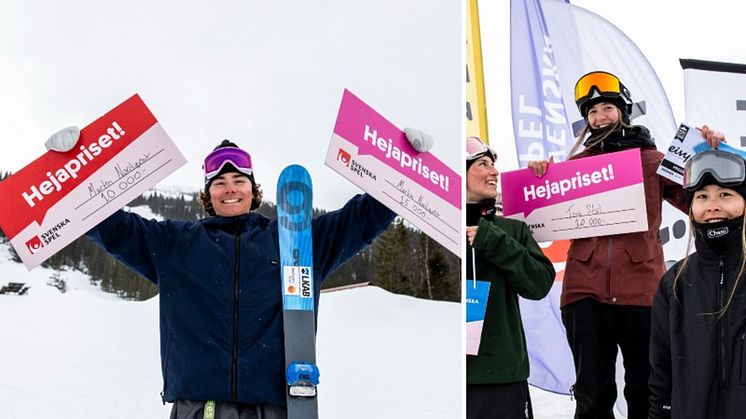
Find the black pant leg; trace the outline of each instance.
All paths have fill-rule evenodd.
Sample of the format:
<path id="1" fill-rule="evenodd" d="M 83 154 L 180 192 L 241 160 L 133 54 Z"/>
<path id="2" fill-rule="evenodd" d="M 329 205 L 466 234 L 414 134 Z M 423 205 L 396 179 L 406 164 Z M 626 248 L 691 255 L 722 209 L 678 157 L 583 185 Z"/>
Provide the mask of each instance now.
<path id="1" fill-rule="evenodd" d="M 500 384 L 467 385 L 467 419 L 533 419 L 533 415 L 528 386 L 526 381 L 516 383 Z"/>
<path id="2" fill-rule="evenodd" d="M 617 394 L 615 380 L 615 366 L 617 354 L 617 345 L 612 329 L 612 317 L 608 306 L 591 298 L 587 298 L 570 304 L 562 308 L 562 317 L 566 330 L 568 342 L 572 352 L 576 371 L 576 381 L 572 391 L 576 400 L 575 419 L 614 419 L 613 408 Z"/>
<path id="3" fill-rule="evenodd" d="M 614 329 L 617 334 L 617 340 L 623 356 L 625 372 L 625 387 L 624 392 L 627 403 L 628 419 L 644 419 L 648 417 L 649 399 L 648 379 L 650 375 L 649 352 L 649 346 L 651 330 L 651 307 L 631 306 L 620 306 L 615 308 L 615 322 Z"/>

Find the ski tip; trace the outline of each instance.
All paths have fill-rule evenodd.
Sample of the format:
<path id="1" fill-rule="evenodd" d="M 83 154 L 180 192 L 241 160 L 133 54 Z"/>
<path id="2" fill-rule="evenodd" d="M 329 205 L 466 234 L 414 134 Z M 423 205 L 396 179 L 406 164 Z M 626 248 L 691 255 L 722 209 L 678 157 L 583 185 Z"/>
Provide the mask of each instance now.
<path id="1" fill-rule="evenodd" d="M 311 180 L 310 175 L 306 169 L 302 166 L 297 164 L 293 164 L 288 166 L 283 169 L 278 180 L 278 185 L 283 183 L 289 180 L 299 180 L 305 183 L 311 184 Z"/>
<path id="2" fill-rule="evenodd" d="M 293 165 L 289 165 L 282 170 L 281 175 L 286 173 L 286 172 L 290 173 L 294 172 L 299 173 L 304 173 L 302 172 L 308 173 L 306 169 L 302 166 L 297 164 L 291 164 Z"/>

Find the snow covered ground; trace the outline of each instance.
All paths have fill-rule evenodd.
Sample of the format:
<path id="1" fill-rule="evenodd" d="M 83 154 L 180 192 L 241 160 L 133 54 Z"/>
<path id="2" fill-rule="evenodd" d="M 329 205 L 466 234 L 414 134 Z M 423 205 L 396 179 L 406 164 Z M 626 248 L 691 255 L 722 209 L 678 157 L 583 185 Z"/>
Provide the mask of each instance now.
<path id="1" fill-rule="evenodd" d="M 566 395 L 560 395 L 538 389 L 530 386 L 530 391 L 534 415 L 535 419 L 572 419 L 574 414 L 575 406 L 575 402 Z"/>
<path id="2" fill-rule="evenodd" d="M 69 289 L 65 294 L 46 284 L 55 271 L 41 268 L 28 272 L 23 266 L 9 261 L 8 244 L 0 244 L 0 286 L 12 282 L 24 282 L 31 287 L 27 296 L 0 295 L 0 419 L 69 419 L 92 418 L 123 419 L 161 419 L 169 417 L 170 405 L 162 405 L 159 394 L 162 389 L 158 341 L 158 297 L 143 302 L 122 301 L 91 286 L 86 275 L 71 271 L 61 273 Z M 324 294 L 321 301 L 318 334 L 318 361 L 322 375 L 319 400 L 321 419 L 381 419 L 452 419 L 461 417 L 462 394 L 461 310 L 459 304 L 428 301 L 392 294 L 374 286 Z"/>

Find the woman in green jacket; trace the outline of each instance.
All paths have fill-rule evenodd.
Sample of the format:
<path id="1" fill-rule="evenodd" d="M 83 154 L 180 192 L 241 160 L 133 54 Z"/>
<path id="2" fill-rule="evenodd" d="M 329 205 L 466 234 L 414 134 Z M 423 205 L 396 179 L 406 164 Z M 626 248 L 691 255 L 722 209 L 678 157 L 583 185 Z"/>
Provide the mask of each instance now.
<path id="1" fill-rule="evenodd" d="M 477 355 L 467 355 L 467 419 L 504 419 L 533 418 L 527 382 L 529 374 L 529 364 L 524 331 L 522 325 L 518 300 L 518 296 L 537 300 L 542 298 L 549 292 L 556 274 L 551 262 L 542 252 L 524 222 L 504 218 L 496 214 L 497 179 L 499 173 L 495 167 L 496 153 L 475 137 L 468 137 L 467 142 L 466 179 L 467 217 L 467 277 L 490 283 L 488 298 L 479 347 Z"/>

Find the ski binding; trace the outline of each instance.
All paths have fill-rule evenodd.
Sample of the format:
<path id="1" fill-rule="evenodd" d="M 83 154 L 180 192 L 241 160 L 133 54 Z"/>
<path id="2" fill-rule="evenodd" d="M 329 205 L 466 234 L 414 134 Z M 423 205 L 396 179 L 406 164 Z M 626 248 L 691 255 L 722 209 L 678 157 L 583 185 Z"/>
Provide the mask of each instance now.
<path id="1" fill-rule="evenodd" d="M 286 378 L 289 389 L 290 396 L 308 398 L 317 396 L 316 386 L 319 384 L 319 370 L 316 365 L 305 362 L 294 362 L 289 365 L 286 371 Z"/>

